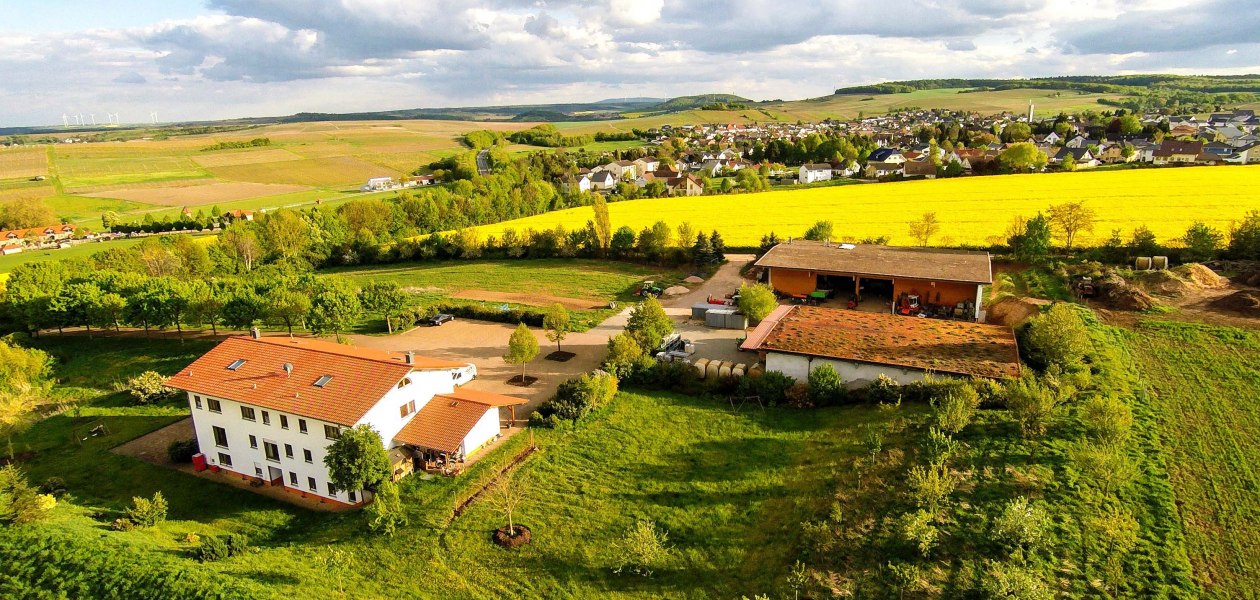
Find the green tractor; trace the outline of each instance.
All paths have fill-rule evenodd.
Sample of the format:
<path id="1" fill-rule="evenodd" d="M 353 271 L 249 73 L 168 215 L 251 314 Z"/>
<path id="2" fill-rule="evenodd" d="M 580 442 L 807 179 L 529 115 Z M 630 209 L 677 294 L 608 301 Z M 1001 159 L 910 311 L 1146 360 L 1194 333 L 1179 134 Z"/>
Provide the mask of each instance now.
<path id="1" fill-rule="evenodd" d="M 635 294 L 642 297 L 658 297 L 663 293 L 663 289 L 655 284 L 653 280 L 643 281 L 639 289 Z"/>

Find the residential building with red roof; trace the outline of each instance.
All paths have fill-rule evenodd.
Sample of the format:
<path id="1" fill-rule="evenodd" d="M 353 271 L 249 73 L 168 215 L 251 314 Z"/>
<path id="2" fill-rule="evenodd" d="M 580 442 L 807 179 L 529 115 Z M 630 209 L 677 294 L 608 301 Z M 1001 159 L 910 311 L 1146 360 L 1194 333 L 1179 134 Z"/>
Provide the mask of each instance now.
<path id="1" fill-rule="evenodd" d="M 331 484 L 324 460 L 328 448 L 345 429 L 367 423 L 380 434 L 386 449 L 403 448 L 402 457 L 439 458 L 448 464 L 458 462 L 494 440 L 501 433 L 500 408 L 524 404 L 524 399 L 458 388 L 475 377 L 475 365 L 402 353 L 350 346 L 308 338 L 263 337 L 255 330 L 250 336 L 230 337 L 167 380 L 167 386 L 186 392 L 200 449 L 209 465 L 323 500 L 352 505 L 367 502 L 362 490 L 338 490 Z"/>

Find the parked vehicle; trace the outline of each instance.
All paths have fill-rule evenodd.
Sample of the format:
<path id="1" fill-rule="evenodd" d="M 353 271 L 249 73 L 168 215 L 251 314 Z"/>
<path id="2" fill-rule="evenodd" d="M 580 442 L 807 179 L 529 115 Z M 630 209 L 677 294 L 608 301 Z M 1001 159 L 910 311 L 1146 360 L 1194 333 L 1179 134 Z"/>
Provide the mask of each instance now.
<path id="1" fill-rule="evenodd" d="M 439 326 L 449 321 L 453 321 L 455 319 L 454 315 L 444 313 L 440 313 L 423 320 L 423 323 L 430 326 Z"/>

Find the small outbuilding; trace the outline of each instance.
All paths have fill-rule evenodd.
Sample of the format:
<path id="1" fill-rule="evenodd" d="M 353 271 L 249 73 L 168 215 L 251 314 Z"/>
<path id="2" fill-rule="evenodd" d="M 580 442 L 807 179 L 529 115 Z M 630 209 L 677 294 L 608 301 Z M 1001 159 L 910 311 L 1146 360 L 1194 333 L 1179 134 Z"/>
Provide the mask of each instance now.
<path id="1" fill-rule="evenodd" d="M 1020 369 L 1017 343 L 1012 328 L 961 321 L 902 317 L 898 315 L 806 306 L 779 306 L 741 343 L 741 350 L 757 352 L 768 371 L 777 371 L 804 382 L 813 368 L 829 363 L 845 381 L 875 380 L 882 374 L 904 384 L 922 380 L 928 374 L 997 379 L 1019 377 Z"/>

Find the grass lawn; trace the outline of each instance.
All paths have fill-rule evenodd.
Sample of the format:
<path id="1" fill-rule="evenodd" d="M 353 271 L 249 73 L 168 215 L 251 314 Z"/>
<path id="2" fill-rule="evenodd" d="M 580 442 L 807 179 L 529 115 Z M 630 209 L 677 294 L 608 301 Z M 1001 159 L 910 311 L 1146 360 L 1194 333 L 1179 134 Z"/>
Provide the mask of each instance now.
<path id="1" fill-rule="evenodd" d="M 1129 336 L 1167 458 L 1168 468 L 1185 530 L 1187 551 L 1206 598 L 1250 598 L 1260 586 L 1260 483 L 1260 404 L 1256 403 L 1260 382 L 1260 333 L 1231 328 L 1151 320 L 1145 320 Z"/>
<path id="2" fill-rule="evenodd" d="M 536 542 L 519 550 L 502 550 L 490 542 L 489 531 L 503 524 L 503 516 L 481 501 L 451 523 L 451 508 L 529 440 L 519 435 L 456 479 L 405 479 L 402 496 L 411 522 L 390 539 L 368 534 L 361 513 L 315 514 L 237 489 L 113 454 L 107 449 L 179 418 L 187 410 L 177 405 L 137 408 L 110 388 L 110 380 L 152 368 L 168 374 L 207 348 L 206 342 L 162 342 L 115 338 L 89 345 L 83 338 L 46 338 L 35 343 L 59 357 L 57 373 L 67 394 L 88 403 L 79 417 L 59 416 L 42 421 L 18 440 L 19 449 L 34 449 L 38 454 L 24 465 L 34 482 L 53 475 L 65 478 L 74 500 L 60 503 L 52 521 L 38 527 L 119 544 L 139 557 L 163 556 L 181 566 L 228 576 L 261 597 L 330 597 L 342 586 L 359 597 L 530 598 L 649 597 L 734 597 L 756 593 L 787 594 L 784 576 L 796 557 L 800 522 L 823 509 L 835 469 L 860 451 L 861 426 L 891 417 L 869 406 L 810 410 L 744 408 L 735 413 L 724 403 L 662 393 L 621 393 L 611 406 L 573 431 L 538 430 L 535 438 L 542 451 L 523 463 L 517 478 L 531 490 L 515 519 L 532 528 Z M 668 533 L 672 556 L 651 578 L 613 574 L 620 561 L 614 549 L 628 527 L 640 518 L 650 519 Z M 114 533 L 104 527 L 134 495 L 148 495 L 160 489 L 171 503 L 169 521 L 153 529 Z M 246 532 L 256 550 L 248 556 L 202 565 L 187 557 L 184 533 L 214 534 Z M 113 433 L 78 445 L 68 439 L 73 425 L 103 418 Z M 334 550 L 346 553 L 343 568 L 324 567 L 319 558 Z"/>
<path id="3" fill-rule="evenodd" d="M 417 292 L 446 295 L 472 290 L 542 295 L 606 303 L 611 300 L 628 300 L 638 283 L 647 278 L 670 282 L 687 276 L 674 270 L 619 262 L 579 259 L 539 259 L 535 260 L 474 260 L 442 261 L 325 269 L 320 273 L 342 275 L 360 284 L 376 281 L 389 281 Z"/>

